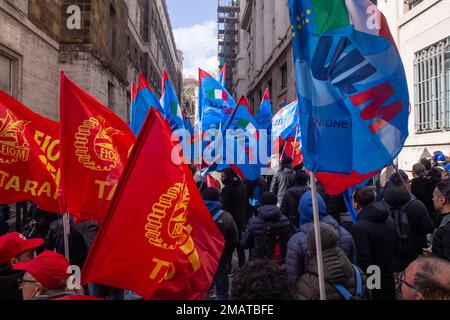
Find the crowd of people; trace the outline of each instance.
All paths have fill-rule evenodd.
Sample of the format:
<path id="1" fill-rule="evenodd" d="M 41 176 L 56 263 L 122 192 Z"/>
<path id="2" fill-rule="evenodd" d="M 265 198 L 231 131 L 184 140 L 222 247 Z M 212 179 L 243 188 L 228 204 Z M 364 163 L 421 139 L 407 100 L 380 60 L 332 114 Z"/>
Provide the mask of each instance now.
<path id="1" fill-rule="evenodd" d="M 412 167 L 412 180 L 403 170 L 396 170 L 382 187 L 378 176 L 366 186 L 356 190 L 352 195 L 353 205 L 358 213 L 356 218 L 352 217 L 342 195 L 330 196 L 318 185 L 318 203 L 326 299 L 331 300 L 446 300 L 450 299 L 450 166 L 442 153 L 436 153 L 433 160 L 425 159 Z M 232 300 L 316 300 L 320 298 L 318 274 L 319 264 L 316 251 L 316 236 L 314 231 L 313 204 L 309 175 L 301 166 L 293 167 L 293 160 L 285 156 L 277 173 L 273 176 L 264 176 L 253 182 L 243 181 L 231 168 L 221 171 L 221 188 L 211 187 L 192 169 L 205 204 L 225 239 L 225 248 L 219 262 L 212 286 L 205 299 Z M 70 249 L 70 262 L 64 256 L 64 240 L 62 217 L 22 204 L 23 211 L 20 225 L 16 224 L 14 233 L 8 222 L 9 206 L 0 206 L 0 300 L 38 300 L 83 299 L 137 300 L 139 296 L 127 290 L 93 284 L 78 290 L 69 288 L 67 268 L 73 264 L 82 267 L 99 228 L 98 223 L 86 222 L 76 225 L 71 220 Z"/>

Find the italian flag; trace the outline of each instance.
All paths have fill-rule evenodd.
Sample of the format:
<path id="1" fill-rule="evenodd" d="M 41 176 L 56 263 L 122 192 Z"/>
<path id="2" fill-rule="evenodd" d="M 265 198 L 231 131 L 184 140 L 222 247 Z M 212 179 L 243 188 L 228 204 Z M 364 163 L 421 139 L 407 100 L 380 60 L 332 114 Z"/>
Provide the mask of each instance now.
<path id="1" fill-rule="evenodd" d="M 227 102 L 228 102 L 228 97 L 227 93 L 223 90 L 222 90 L 214 89 L 216 90 L 211 90 L 207 91 L 207 98 L 211 100 L 223 100 Z"/>
<path id="2" fill-rule="evenodd" d="M 391 35 L 386 19 L 379 9 L 369 0 L 312 0 L 310 7 L 303 5 L 300 9 L 300 15 L 298 18 L 299 24 L 307 20 L 306 24 L 310 23 L 309 29 L 315 33 L 322 34 L 343 27 L 351 25 L 358 31 L 386 38 L 394 44 L 395 43 Z"/>
<path id="3" fill-rule="evenodd" d="M 253 136 L 254 136 L 257 141 L 258 139 L 258 133 L 256 128 L 253 124 L 253 123 L 247 120 L 243 119 L 239 119 L 238 122 L 238 126 L 243 129 L 247 130 Z"/>
<path id="4" fill-rule="evenodd" d="M 174 101 L 172 101 L 170 105 L 170 110 L 171 114 L 176 116 L 180 118 L 183 118 L 182 112 L 180 107 L 178 103 Z"/>

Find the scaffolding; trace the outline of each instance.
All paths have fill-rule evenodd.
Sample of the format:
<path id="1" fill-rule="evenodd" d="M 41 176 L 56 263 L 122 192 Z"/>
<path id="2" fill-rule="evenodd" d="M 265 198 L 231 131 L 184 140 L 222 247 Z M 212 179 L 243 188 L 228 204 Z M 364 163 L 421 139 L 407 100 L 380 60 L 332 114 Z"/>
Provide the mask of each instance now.
<path id="1" fill-rule="evenodd" d="M 239 0 L 218 0 L 218 11 L 217 9 L 218 16 L 217 20 L 218 26 L 218 51 L 219 67 L 221 70 L 226 63 L 227 69 L 225 84 L 226 89 L 231 92 L 233 72 L 236 65 L 237 51 L 239 40 L 239 15 L 240 11 Z"/>

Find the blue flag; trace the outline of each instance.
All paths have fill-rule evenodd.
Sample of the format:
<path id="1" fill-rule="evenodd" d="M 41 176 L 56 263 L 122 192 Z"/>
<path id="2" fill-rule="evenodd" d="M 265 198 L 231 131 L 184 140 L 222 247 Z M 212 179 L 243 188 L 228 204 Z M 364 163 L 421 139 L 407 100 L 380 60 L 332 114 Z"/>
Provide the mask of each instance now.
<path id="1" fill-rule="evenodd" d="M 267 88 L 266 90 L 260 106 L 256 115 L 256 119 L 263 129 L 267 130 L 270 133 L 272 129 L 272 118 L 273 116 L 271 104 L 270 102 L 269 91 Z"/>
<path id="2" fill-rule="evenodd" d="M 206 72 L 200 69 L 199 72 L 199 84 L 198 105 L 199 119 L 202 125 L 202 130 L 205 131 L 211 129 L 219 129 L 224 125 L 235 108 L 236 104 L 233 98 L 223 86 L 223 85 Z"/>
<path id="3" fill-rule="evenodd" d="M 169 122 L 172 131 L 179 129 L 184 129 L 184 122 L 183 113 L 180 105 L 179 100 L 172 85 L 165 69 L 163 69 L 162 91 L 163 93 L 160 102 L 162 108 Z"/>
<path id="4" fill-rule="evenodd" d="M 383 14 L 368 0 L 355 0 L 351 1 L 337 0 L 332 1 L 318 0 L 289 0 L 297 94 L 301 106 L 300 113 L 300 121 L 302 134 L 302 149 L 306 168 L 316 173 L 339 174 L 343 177 L 342 183 L 333 185 L 346 185 L 344 189 L 332 187 L 328 184 L 329 179 L 325 182 L 321 180 L 327 192 L 334 194 L 348 190 L 348 181 L 352 180 L 351 186 L 360 183 L 386 166 L 390 165 L 401 151 L 408 136 L 409 94 L 403 65 Z M 373 21 L 374 11 L 379 18 L 374 25 L 369 25 L 368 21 Z"/>
<path id="5" fill-rule="evenodd" d="M 164 112 L 160 103 L 155 95 L 151 89 L 147 81 L 142 74 L 139 77 L 138 85 L 133 93 L 131 106 L 130 111 L 130 128 L 137 137 L 144 123 L 150 109 L 153 108 L 157 110 L 164 116 Z"/>
<path id="6" fill-rule="evenodd" d="M 295 101 L 281 109 L 272 119 L 272 136 L 274 140 L 280 137 L 284 140 L 293 137 L 295 138 L 297 134 L 298 135 L 300 119 L 299 109 L 299 105 L 298 101 Z"/>

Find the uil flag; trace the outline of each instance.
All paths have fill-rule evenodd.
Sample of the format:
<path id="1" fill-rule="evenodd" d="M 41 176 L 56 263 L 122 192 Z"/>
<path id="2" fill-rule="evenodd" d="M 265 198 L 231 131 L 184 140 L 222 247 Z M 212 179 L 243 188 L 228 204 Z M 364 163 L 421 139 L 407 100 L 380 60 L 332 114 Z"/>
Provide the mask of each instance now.
<path id="1" fill-rule="evenodd" d="M 132 92 L 132 101 L 130 111 L 130 126 L 134 134 L 137 136 L 139 133 L 150 109 L 153 108 L 164 114 L 164 111 L 160 103 L 144 76 L 140 73 L 138 81 L 138 86 Z"/>
<path id="2" fill-rule="evenodd" d="M 162 91 L 163 93 L 160 102 L 162 108 L 169 122 L 172 131 L 179 129 L 184 129 L 184 122 L 183 113 L 180 105 L 179 100 L 171 83 L 167 73 L 165 69 L 163 69 L 162 79 Z"/>
<path id="3" fill-rule="evenodd" d="M 143 127 L 138 142 L 124 173 L 116 195 L 89 255 L 83 274 L 83 283 L 91 282 L 121 288 L 128 288 L 148 300 L 159 286 L 172 287 L 174 291 L 185 286 L 190 277 L 199 272 L 202 276 L 197 279 L 202 288 L 210 286 L 222 252 L 224 240 L 203 202 L 187 166 L 174 163 L 171 154 L 175 146 L 171 139 L 170 129 L 159 113 L 152 109 Z M 149 181 L 159 181 L 150 185 Z M 184 287 L 184 291 L 192 289 Z M 172 299 L 177 298 L 175 294 Z"/>
<path id="4" fill-rule="evenodd" d="M 281 109 L 272 119 L 272 139 L 282 138 L 283 140 L 287 139 L 291 137 L 295 137 L 298 132 L 299 124 L 299 105 L 298 101 L 295 101 Z"/>
<path id="5" fill-rule="evenodd" d="M 215 79 L 209 74 L 199 68 L 199 91 L 198 106 L 199 104 L 198 113 L 199 119 L 202 125 L 202 130 L 219 129 L 223 126 L 236 106 L 236 104 L 232 97 L 219 81 Z"/>
<path id="6" fill-rule="evenodd" d="M 272 115 L 273 117 L 269 94 L 269 89 L 266 89 L 262 102 L 260 106 L 256 115 L 256 119 L 259 123 L 261 126 L 261 128 L 266 130 L 270 132 L 272 129 Z"/>
<path id="7" fill-rule="evenodd" d="M 242 97 L 239 102 L 233 113 L 223 128 L 224 144 L 224 150 L 223 155 L 225 164 L 220 164 L 214 169 L 218 171 L 230 166 L 234 171 L 242 177 L 252 181 L 257 180 L 261 175 L 262 168 L 266 167 L 267 163 L 261 163 L 258 150 L 260 146 L 260 132 L 261 128 L 250 110 L 246 98 Z M 234 138 L 229 134 L 228 130 L 233 130 L 236 132 Z M 266 143 L 270 145 L 270 140 L 266 139 Z M 239 129 L 243 133 L 239 134 Z M 271 148 L 265 148 L 266 151 Z"/>
<path id="8" fill-rule="evenodd" d="M 226 64 L 224 64 L 220 72 L 218 80 L 220 84 L 224 87 L 225 87 L 226 77 L 226 66 L 227 68 Z"/>
<path id="9" fill-rule="evenodd" d="M 126 124 L 113 112 L 101 104 L 66 77 L 61 73 L 61 167 L 62 213 L 67 212 L 76 217 L 79 221 L 92 220 L 102 222 L 114 193 L 123 170 L 136 139 L 134 135 Z"/>
<path id="10" fill-rule="evenodd" d="M 408 134 L 409 97 L 405 73 L 402 62 L 383 15 L 370 0 L 290 0 L 290 14 L 292 26 L 295 71 L 298 97 L 301 108 L 302 149 L 306 168 L 315 172 L 329 194 L 338 194 L 365 180 L 386 166 L 390 165 L 403 147 Z"/>
<path id="11" fill-rule="evenodd" d="M 9 204 L 32 199 L 42 210 L 59 213 L 58 186 L 60 179 L 60 166 L 59 162 L 60 152 L 59 124 L 34 113 L 7 94 L 0 90 L 0 203 Z"/>

